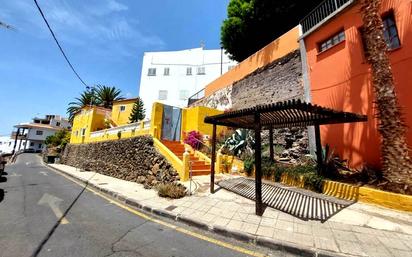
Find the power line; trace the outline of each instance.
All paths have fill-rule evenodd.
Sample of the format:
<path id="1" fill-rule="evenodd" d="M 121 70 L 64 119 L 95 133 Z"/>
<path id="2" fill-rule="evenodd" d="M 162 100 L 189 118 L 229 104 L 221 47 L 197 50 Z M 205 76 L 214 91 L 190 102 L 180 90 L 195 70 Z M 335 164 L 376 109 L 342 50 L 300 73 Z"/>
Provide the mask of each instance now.
<path id="1" fill-rule="evenodd" d="M 66 55 L 58 41 L 46 18 L 38 3 L 37 4 L 37 0 L 34 0 L 35 3 L 42 17 L 46 24 L 54 39 L 62 54 L 70 67 L 77 77 L 81 82 L 83 84 L 87 87 L 87 85 L 84 81 L 79 75 L 76 71 Z"/>

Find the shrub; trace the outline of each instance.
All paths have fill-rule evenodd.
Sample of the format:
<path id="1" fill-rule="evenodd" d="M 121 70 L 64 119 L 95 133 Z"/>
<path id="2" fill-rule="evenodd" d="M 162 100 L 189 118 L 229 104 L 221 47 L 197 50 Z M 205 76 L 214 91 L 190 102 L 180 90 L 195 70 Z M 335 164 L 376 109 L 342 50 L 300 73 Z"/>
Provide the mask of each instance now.
<path id="1" fill-rule="evenodd" d="M 165 197 L 175 199 L 181 198 L 185 196 L 186 194 L 186 189 L 183 185 L 176 183 L 170 183 L 168 184 L 160 184 L 157 186 L 158 194 L 161 197 Z"/>
<path id="2" fill-rule="evenodd" d="M 184 139 L 184 143 L 188 144 L 189 145 L 194 149 L 198 150 L 201 148 L 202 144 L 203 136 L 199 133 L 201 132 L 195 131 L 190 131 L 190 132 L 186 134 L 186 138 Z"/>
<path id="3" fill-rule="evenodd" d="M 254 158 L 252 157 L 248 157 L 244 159 L 244 170 L 248 176 L 251 176 L 254 166 Z"/>
<path id="4" fill-rule="evenodd" d="M 271 157 L 262 156 L 261 163 L 262 175 L 269 178 L 270 177 L 274 174 L 274 168 L 275 170 L 274 162 L 269 158 Z"/>
<path id="5" fill-rule="evenodd" d="M 323 182 L 323 177 L 318 175 L 315 173 L 307 173 L 303 175 L 303 177 L 306 190 L 307 189 L 312 190 L 318 192 L 322 192 Z"/>

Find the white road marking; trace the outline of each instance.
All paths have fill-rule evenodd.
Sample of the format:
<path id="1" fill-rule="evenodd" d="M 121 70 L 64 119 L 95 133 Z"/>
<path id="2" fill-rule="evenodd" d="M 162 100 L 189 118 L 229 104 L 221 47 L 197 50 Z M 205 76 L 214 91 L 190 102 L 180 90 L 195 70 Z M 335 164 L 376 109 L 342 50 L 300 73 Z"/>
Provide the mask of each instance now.
<path id="1" fill-rule="evenodd" d="M 48 173 L 43 171 L 40 171 L 42 172 L 38 172 L 45 176 L 48 176 Z"/>
<path id="2" fill-rule="evenodd" d="M 19 177 L 23 175 L 19 174 L 18 174 L 14 172 L 8 177 Z"/>
<path id="3" fill-rule="evenodd" d="M 41 205 L 47 206 L 48 205 L 52 210 L 56 216 L 56 217 L 60 219 L 63 215 L 59 207 L 60 204 L 63 200 L 55 196 L 45 193 L 39 201 L 38 204 Z M 64 217 L 63 216 L 60 223 L 63 224 L 67 224 L 70 222 Z"/>

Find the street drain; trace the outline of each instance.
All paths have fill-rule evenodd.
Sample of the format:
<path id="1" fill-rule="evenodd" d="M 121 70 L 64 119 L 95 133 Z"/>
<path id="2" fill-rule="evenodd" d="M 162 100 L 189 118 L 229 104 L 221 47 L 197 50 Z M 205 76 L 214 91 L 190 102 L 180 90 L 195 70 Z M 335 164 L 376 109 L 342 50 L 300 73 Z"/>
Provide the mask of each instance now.
<path id="1" fill-rule="evenodd" d="M 168 206 L 168 207 L 164 209 L 170 211 L 171 211 L 175 209 L 176 207 L 177 209 L 177 206 L 171 205 L 172 206 Z"/>

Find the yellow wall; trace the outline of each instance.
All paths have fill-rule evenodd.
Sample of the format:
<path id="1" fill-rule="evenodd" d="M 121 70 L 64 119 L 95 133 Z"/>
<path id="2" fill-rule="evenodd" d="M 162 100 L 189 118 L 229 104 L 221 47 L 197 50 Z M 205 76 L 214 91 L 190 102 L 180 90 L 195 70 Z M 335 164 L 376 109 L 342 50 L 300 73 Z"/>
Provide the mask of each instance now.
<path id="1" fill-rule="evenodd" d="M 185 134 L 191 131 L 198 131 L 203 135 L 207 135 L 212 136 L 213 129 L 213 125 L 204 123 L 204 117 L 216 115 L 223 113 L 223 111 L 201 106 L 196 106 L 198 107 L 194 107 L 188 108 L 183 110 L 182 121 L 182 140 Z M 225 127 L 217 126 L 217 135 L 226 129 Z"/>
<path id="2" fill-rule="evenodd" d="M 151 119 L 150 130 L 150 134 L 155 138 L 160 139 L 161 137 L 162 122 L 163 114 L 163 104 L 156 102 L 154 102 L 152 108 Z"/>
<path id="3" fill-rule="evenodd" d="M 111 117 L 112 121 L 119 126 L 124 125 L 129 123 L 129 118 L 136 100 L 134 99 L 129 99 L 131 100 L 126 100 L 115 102 L 113 104 L 112 112 Z M 125 106 L 125 110 L 124 111 L 120 111 L 120 106 Z"/>
<path id="4" fill-rule="evenodd" d="M 104 110 L 100 108 L 92 107 L 84 107 L 81 111 L 76 114 L 73 121 L 70 143 L 85 143 L 89 142 L 90 137 L 90 133 L 96 131 L 104 129 L 106 123 L 104 122 L 106 114 L 110 112 L 110 110 Z M 85 134 L 86 135 L 82 136 L 81 129 L 85 129 Z"/>

